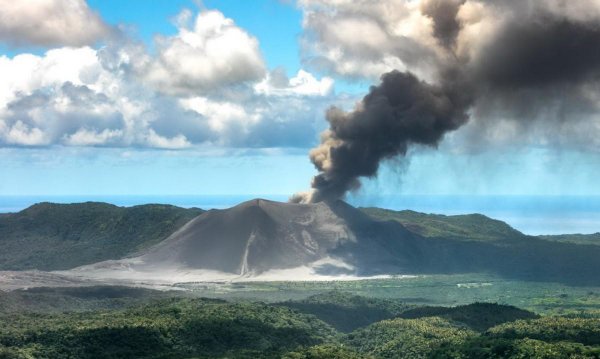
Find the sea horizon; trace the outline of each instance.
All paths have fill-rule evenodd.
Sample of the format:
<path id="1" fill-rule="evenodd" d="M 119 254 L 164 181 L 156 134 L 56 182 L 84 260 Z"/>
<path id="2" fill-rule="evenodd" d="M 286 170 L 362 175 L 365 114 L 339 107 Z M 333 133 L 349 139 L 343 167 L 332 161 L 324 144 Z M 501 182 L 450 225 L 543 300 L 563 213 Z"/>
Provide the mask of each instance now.
<path id="1" fill-rule="evenodd" d="M 389 195 L 385 196 L 366 196 L 348 197 L 347 202 L 358 207 L 377 207 L 395 210 L 411 210 L 419 212 L 448 215 L 479 213 L 505 222 L 521 232 L 531 235 L 580 233 L 591 234 L 600 232 L 600 196 L 550 196 L 538 195 L 534 196 L 516 195 Z M 104 202 L 120 206 L 131 206 L 154 203 L 159 204 L 167 204 L 187 208 L 195 207 L 205 209 L 224 209 L 254 198 L 261 198 L 278 201 L 287 201 L 289 195 L 275 194 L 249 194 L 247 195 L 0 195 L 0 213 L 17 212 L 37 203 L 44 202 L 63 203 Z"/>

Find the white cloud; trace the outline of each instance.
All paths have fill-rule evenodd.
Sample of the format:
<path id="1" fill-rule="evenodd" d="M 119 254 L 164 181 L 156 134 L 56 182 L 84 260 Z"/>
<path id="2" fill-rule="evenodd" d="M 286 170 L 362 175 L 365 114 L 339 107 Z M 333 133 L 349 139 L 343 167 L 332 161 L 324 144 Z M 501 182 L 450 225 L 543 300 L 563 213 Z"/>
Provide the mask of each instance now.
<path id="1" fill-rule="evenodd" d="M 255 90 L 259 93 L 267 95 L 283 96 L 288 95 L 315 96 L 327 96 L 332 94 L 334 87 L 334 80 L 329 77 L 324 77 L 319 80 L 314 77 L 311 73 L 301 69 L 293 78 L 289 79 L 279 68 L 264 77 L 266 78 L 255 86 Z"/>
<path id="2" fill-rule="evenodd" d="M 183 134 L 179 134 L 171 138 L 169 138 L 159 135 L 152 129 L 150 129 L 147 134 L 147 142 L 151 147 L 167 149 L 181 149 L 186 148 L 191 146 L 191 144 Z"/>
<path id="3" fill-rule="evenodd" d="M 0 74 L 5 80 L 0 83 L 0 145 L 44 146 L 59 144 L 71 146 L 133 146 L 171 148 L 184 146 L 181 133 L 170 136 L 160 136 L 153 127 L 159 127 L 173 116 L 184 119 L 183 110 L 178 108 L 174 99 L 165 98 L 145 89 L 143 85 L 135 82 L 135 78 L 120 70 L 120 66 L 112 67 L 101 58 L 115 49 L 106 48 L 99 50 L 84 47 L 52 49 L 42 56 L 24 54 L 12 58 L 0 57 Z M 127 51 L 124 47 L 117 51 Z"/>
<path id="4" fill-rule="evenodd" d="M 218 11 L 201 11 L 194 20 L 191 12 L 183 11 L 176 21 L 179 31 L 176 36 L 159 38 L 156 54 L 149 53 L 142 45 L 123 38 L 113 39 L 99 49 L 88 47 L 65 47 L 52 49 L 42 55 L 22 54 L 12 57 L 0 56 L 0 129 L 0 146 L 74 146 L 145 147 L 165 149 L 210 148 L 260 149 L 282 147 L 310 147 L 317 141 L 317 133 L 324 125 L 323 113 L 335 98 L 333 88 L 334 82 L 330 77 L 317 78 L 303 69 L 289 79 L 282 67 L 267 73 L 258 45 L 258 41 Z"/>
<path id="5" fill-rule="evenodd" d="M 382 73 L 395 69 L 402 70 L 409 69 L 427 78 L 432 69 L 432 62 L 436 61 L 436 54 L 442 51 L 434 38 L 432 21 L 419 10 L 423 1 L 387 0 L 374 2 L 369 0 L 346 1 L 300 0 L 299 4 L 304 13 L 303 28 L 304 26 L 303 47 L 306 63 L 321 70 L 344 76 L 377 79 Z"/>
<path id="6" fill-rule="evenodd" d="M 193 111 L 205 119 L 212 132 L 216 134 L 215 144 L 227 147 L 246 147 L 259 148 L 282 147 L 307 147 L 313 145 L 317 139 L 317 134 L 324 122 L 323 115 L 326 109 L 335 98 L 331 95 L 301 94 L 291 88 L 278 89 L 277 94 L 272 93 L 266 94 L 257 90 L 234 99 L 199 97 L 181 99 L 180 103 L 183 108 Z M 343 100 L 344 104 L 352 100 Z"/>
<path id="7" fill-rule="evenodd" d="M 190 15 L 185 11 L 178 21 L 179 31 L 177 35 L 170 37 L 157 37 L 158 56 L 138 71 L 143 71 L 148 81 L 161 91 L 173 94 L 196 95 L 200 93 L 204 94 L 232 85 L 260 80 L 265 75 L 265 64 L 259 49 L 258 40 L 236 25 L 232 19 L 227 18 L 221 13 L 217 11 L 204 11 L 199 13 L 192 27 L 186 25 L 186 20 Z"/>
<path id="8" fill-rule="evenodd" d="M 0 0 L 0 40 L 16 46 L 25 45 L 48 46 L 80 46 L 92 44 L 108 35 L 111 30 L 96 13 L 89 8 L 85 0 L 29 0 L 25 1 L 5 0 Z"/>
<path id="9" fill-rule="evenodd" d="M 11 59 L 5 56 L 0 56 L 0 91 L 0 109 L 20 93 L 31 93 L 34 89 L 59 86 L 66 82 L 80 85 L 93 83 L 85 78 L 84 74 L 101 70 L 100 65 L 96 56 L 96 51 L 88 47 L 81 48 L 63 48 L 50 50 L 43 56 L 37 56 L 29 54 L 18 55 Z"/>
<path id="10" fill-rule="evenodd" d="M 209 126 L 215 131 L 220 132 L 224 131 L 227 127 L 233 123 L 236 123 L 245 127 L 257 123 L 261 118 L 255 114 L 248 114 L 242 106 L 230 102 L 213 100 L 203 97 L 194 97 L 192 98 L 182 99 L 181 103 L 184 108 L 194 111 L 207 118 Z"/>
<path id="11" fill-rule="evenodd" d="M 20 121 L 16 121 L 13 125 L 9 127 L 4 125 L 0 127 L 4 133 L 5 141 L 9 144 L 27 146 L 34 146 L 45 145 L 49 143 L 49 140 L 42 130 L 36 127 L 29 126 Z"/>
<path id="12" fill-rule="evenodd" d="M 100 132 L 90 130 L 83 128 L 79 128 L 75 133 L 64 136 L 64 144 L 74 146 L 93 146 L 104 145 L 117 142 L 123 135 L 123 132 L 120 130 L 113 130 L 105 129 Z"/>
<path id="13" fill-rule="evenodd" d="M 318 79 L 304 70 L 290 79 L 279 69 L 284 79 L 277 84 L 273 74 L 263 77 L 261 83 L 270 84 L 261 90 L 250 85 L 235 86 L 227 92 L 216 92 L 202 96 L 180 96 L 162 93 L 147 85 L 144 76 L 132 65 L 140 56 L 151 58 L 136 45 L 119 43 L 96 50 L 88 47 L 52 49 L 41 56 L 23 54 L 12 58 L 0 57 L 0 75 L 7 80 L 0 82 L 0 146 L 84 146 L 145 147 L 171 149 L 213 146 L 223 148 L 310 147 L 317 139 L 317 132 L 322 128 L 324 110 L 333 100 L 333 80 L 326 78 Z"/>

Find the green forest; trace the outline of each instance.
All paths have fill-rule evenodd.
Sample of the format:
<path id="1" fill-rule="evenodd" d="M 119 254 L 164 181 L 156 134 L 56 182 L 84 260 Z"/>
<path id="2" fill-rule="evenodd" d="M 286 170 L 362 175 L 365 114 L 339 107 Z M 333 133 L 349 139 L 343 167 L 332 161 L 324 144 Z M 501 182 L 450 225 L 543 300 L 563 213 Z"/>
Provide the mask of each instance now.
<path id="1" fill-rule="evenodd" d="M 7 297 L 1 298 L 0 323 L 0 358 L 285 358 L 290 359 L 315 358 L 600 358 L 600 316 L 591 312 L 559 316 L 551 315 L 543 316 L 511 306 L 488 303 L 481 303 L 452 307 L 419 306 L 390 299 L 370 298 L 337 291 L 326 292 L 303 299 L 272 303 L 244 300 L 231 300 L 183 297 L 178 293 L 116 287 L 92 287 L 88 288 L 41 290 L 29 294 L 29 299 L 51 294 L 56 298 L 76 297 L 83 300 L 78 305 L 72 301 L 65 301 L 65 306 L 44 310 L 32 310 L 7 306 Z"/>

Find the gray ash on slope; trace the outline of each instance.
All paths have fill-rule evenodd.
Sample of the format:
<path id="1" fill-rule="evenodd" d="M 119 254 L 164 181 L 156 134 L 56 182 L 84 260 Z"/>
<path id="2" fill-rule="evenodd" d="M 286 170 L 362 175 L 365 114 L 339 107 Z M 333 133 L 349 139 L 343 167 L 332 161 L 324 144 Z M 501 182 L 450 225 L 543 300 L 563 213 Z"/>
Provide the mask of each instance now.
<path id="1" fill-rule="evenodd" d="M 308 265 L 324 258 L 335 257 L 348 264 L 348 268 L 323 267 L 323 271 L 347 271 L 350 267 L 354 271 L 361 272 L 362 262 L 371 262 L 369 271 L 383 273 L 389 270 L 387 263 L 395 261 L 389 249 L 382 245 L 385 237 L 377 227 L 377 223 L 365 214 L 342 201 L 323 202 L 315 204 L 292 204 L 256 199 L 225 210 L 212 210 L 196 218 L 159 245 L 140 257 L 146 263 L 159 263 L 164 266 L 181 266 L 185 268 L 208 269 L 241 275 L 262 273 L 274 269 L 285 269 Z M 399 223 L 393 237 L 413 237 Z"/>

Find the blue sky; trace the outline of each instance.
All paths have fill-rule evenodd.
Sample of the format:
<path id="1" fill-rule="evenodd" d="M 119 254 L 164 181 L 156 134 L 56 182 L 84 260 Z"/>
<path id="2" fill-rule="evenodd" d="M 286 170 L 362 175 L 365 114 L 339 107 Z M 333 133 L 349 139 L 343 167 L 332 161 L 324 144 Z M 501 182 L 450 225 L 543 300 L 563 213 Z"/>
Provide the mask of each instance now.
<path id="1" fill-rule="evenodd" d="M 207 156 L 190 151 L 170 152 L 159 150 L 84 148 L 69 149 L 65 148 L 13 148 L 0 151 L 4 169 L 0 181 L 0 194 L 8 195 L 125 194 L 187 194 L 262 193 L 287 194 L 294 188 L 303 188 L 314 171 L 306 155 L 302 154 Z M 204 1 L 201 6 L 210 9 L 217 9 L 247 31 L 259 39 L 262 53 L 269 68 L 282 67 L 291 76 L 301 69 L 298 39 L 301 32 L 302 13 L 294 6 L 275 0 L 243 1 L 230 0 Z M 109 24 L 125 26 L 126 30 L 152 50 L 154 46 L 153 38 L 158 35 L 169 36 L 177 33 L 177 28 L 173 23 L 175 16 L 184 9 L 198 9 L 197 2 L 184 0 L 172 1 L 144 1 L 92 0 L 87 3 Z M 24 53 L 42 54 L 49 48 L 41 46 L 26 46 L 14 47 L 3 44 L 0 48 L 3 54 L 12 57 Z"/>
<path id="2" fill-rule="evenodd" d="M 157 34 L 164 35 L 173 35 L 178 31 L 171 21 L 182 9 L 196 9 L 199 5 L 205 8 L 218 10 L 259 39 L 261 48 L 269 68 L 283 67 L 290 76 L 302 68 L 299 41 L 302 31 L 302 13 L 291 1 L 271 0 L 255 0 L 251 1 L 229 0 L 214 0 L 194 1 L 190 0 L 156 1 L 131 0 L 126 2 L 115 0 L 89 0 L 89 5 L 101 13 L 105 20 L 114 24 L 127 24 L 148 46 L 153 47 L 153 39 Z M 346 79 L 342 77 L 336 77 L 336 90 L 354 93 L 363 93 L 368 87 L 371 82 L 358 79 Z"/>
<path id="3" fill-rule="evenodd" d="M 295 7 L 276 0 L 260 0 L 250 1 L 228 0 L 202 1 L 204 7 L 221 11 L 224 15 L 235 20 L 238 25 L 257 37 L 269 67 L 284 66 L 289 73 L 296 73 L 300 68 L 299 50 L 297 38 L 301 35 L 302 14 Z M 146 43 L 151 45 L 153 37 L 158 34 L 165 35 L 173 35 L 178 31 L 169 19 L 175 17 L 183 8 L 193 9 L 197 8 L 197 2 L 186 0 L 162 1 L 153 1 L 133 0 L 124 2 L 116 0 L 90 0 L 89 5 L 101 13 L 105 20 L 114 24 L 130 24 L 138 34 Z"/>
<path id="4" fill-rule="evenodd" d="M 371 85 L 376 83 L 381 72 L 404 64 L 391 53 L 374 51 L 370 36 L 337 31 L 316 20 L 303 24 L 303 17 L 320 10 L 308 0 L 296 5 L 293 1 L 263 0 L 148 1 L 78 0 L 89 16 L 64 25 L 66 30 L 48 28 L 48 36 L 40 36 L 14 24 L 1 24 L 9 35 L 0 38 L 0 74 L 11 75 L 0 95 L 0 195 L 47 195 L 290 194 L 307 188 L 316 172 L 308 157 L 309 149 L 318 144 L 320 132 L 327 127 L 324 112 L 332 104 L 349 111 Z M 600 174 L 597 150 L 568 145 L 563 134 L 544 133 L 545 139 L 511 135 L 512 126 L 497 127 L 484 133 L 476 131 L 476 120 L 436 149 L 415 149 L 406 160 L 384 162 L 378 178 L 364 179 L 363 194 L 507 194 L 574 195 L 600 194 L 596 181 Z M 353 19 L 361 14 L 359 9 L 341 8 L 339 14 L 350 13 Z M 425 61 L 413 70 L 427 79 Z M 194 26 L 197 19 L 200 24 L 212 24 L 206 31 Z M 177 21 L 188 10 L 187 26 Z M 218 44 L 209 51 L 197 42 Z M 233 45 L 215 32 L 237 40 Z M 550 140 L 559 137 L 560 146 Z M 211 57 L 210 51 L 224 57 Z M 37 13 L 23 14 L 29 19 Z"/>

